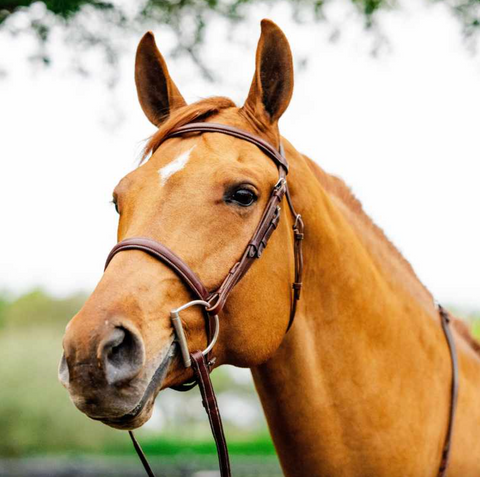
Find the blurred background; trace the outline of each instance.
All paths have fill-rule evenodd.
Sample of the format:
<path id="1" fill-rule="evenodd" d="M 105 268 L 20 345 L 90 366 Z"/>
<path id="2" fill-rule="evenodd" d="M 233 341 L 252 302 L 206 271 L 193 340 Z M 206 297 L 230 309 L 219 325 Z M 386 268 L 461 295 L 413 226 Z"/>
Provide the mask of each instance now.
<path id="1" fill-rule="evenodd" d="M 469 0 L 138 0 L 47 0 L 0 0 L 0 476 L 143 476 L 127 435 L 87 419 L 75 409 L 56 377 L 64 327 L 99 281 L 106 255 L 116 240 L 116 214 L 110 202 L 112 189 L 125 174 L 136 167 L 144 140 L 155 131 L 138 106 L 133 78 L 135 48 L 144 31 L 152 29 L 174 79 L 188 102 L 212 95 L 225 95 L 242 105 L 254 72 L 254 55 L 262 17 L 271 18 L 286 32 L 295 58 L 296 85 L 292 103 L 279 124 L 282 132 L 298 149 L 313 158 L 322 168 L 345 179 L 368 212 L 409 260 L 424 283 L 441 302 L 464 317 L 480 339 L 480 259 L 479 182 L 480 59 L 476 53 L 480 23 L 480 3 Z M 215 448 L 197 390 L 184 394 L 167 391 L 160 394 L 152 420 L 137 433 L 160 476 L 204 477 L 218 475 Z M 248 371 L 225 367 L 213 373 L 236 476 L 277 476 L 282 475 Z"/>

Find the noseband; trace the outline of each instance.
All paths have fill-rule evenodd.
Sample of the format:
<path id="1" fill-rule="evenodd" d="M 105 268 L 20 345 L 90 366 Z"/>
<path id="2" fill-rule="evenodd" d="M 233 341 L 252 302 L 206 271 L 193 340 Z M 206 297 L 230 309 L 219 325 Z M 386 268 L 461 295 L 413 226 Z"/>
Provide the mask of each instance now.
<path id="1" fill-rule="evenodd" d="M 223 309 L 232 290 L 248 271 L 256 259 L 260 258 L 272 234 L 277 227 L 280 219 L 280 206 L 284 197 L 294 218 L 293 226 L 295 265 L 295 278 L 293 283 L 292 302 L 289 320 L 286 331 L 290 329 L 294 319 L 302 285 L 303 257 L 301 244 L 304 237 L 304 226 L 301 216 L 295 211 L 287 183 L 288 165 L 281 146 L 279 151 L 260 137 L 234 127 L 215 123 L 191 123 L 171 131 L 163 140 L 192 133 L 221 133 L 252 143 L 277 165 L 279 177 L 271 192 L 270 197 L 259 222 L 239 261 L 235 263 L 219 287 L 213 291 L 208 291 L 196 274 L 185 262 L 166 246 L 149 238 L 137 237 L 124 240 L 115 245 L 106 260 L 105 269 L 117 253 L 128 250 L 142 250 L 162 262 L 176 273 L 197 299 L 183 305 L 171 311 L 170 316 L 185 367 L 193 367 L 195 382 L 173 388 L 180 391 L 186 391 L 198 384 L 202 395 L 203 403 L 208 415 L 218 452 L 221 477 L 229 477 L 231 473 L 227 447 L 220 415 L 210 377 L 210 373 L 214 360 L 211 353 L 219 334 L 219 314 Z M 190 353 L 179 313 L 190 306 L 204 306 L 207 336 L 207 349 Z M 134 446 L 149 476 L 154 475 L 134 435 L 130 432 Z"/>
<path id="2" fill-rule="evenodd" d="M 201 392 L 203 404 L 208 416 L 218 452 L 221 477 L 230 477 L 231 473 L 228 452 L 221 419 L 213 387 L 210 378 L 210 373 L 214 360 L 211 353 L 219 334 L 219 314 L 223 309 L 232 290 L 247 272 L 256 259 L 260 258 L 273 232 L 277 228 L 280 218 L 280 205 L 284 197 L 294 218 L 293 228 L 294 240 L 295 270 L 290 316 L 286 332 L 290 329 L 294 319 L 302 285 L 303 262 L 302 243 L 304 236 L 304 225 L 300 214 L 296 213 L 287 184 L 288 165 L 281 145 L 279 151 L 260 137 L 234 127 L 215 123 L 191 123 L 171 131 L 163 140 L 191 133 L 221 133 L 249 142 L 255 145 L 277 165 L 279 178 L 272 191 L 259 223 L 251 239 L 248 243 L 239 261 L 234 264 L 218 289 L 210 292 L 187 264 L 166 246 L 149 238 L 138 237 L 126 239 L 114 246 L 106 260 L 105 269 L 117 253 L 128 250 L 140 250 L 149 254 L 169 267 L 183 280 L 196 299 L 171 311 L 170 316 L 185 367 L 192 367 L 196 381 L 173 388 L 180 391 L 186 391 L 198 384 Z M 458 366 L 454 342 L 449 326 L 450 316 L 439 304 L 438 307 L 442 326 L 450 352 L 452 369 L 451 395 L 448 426 L 443 447 L 438 477 L 444 477 L 447 470 L 456 404 L 458 396 Z M 207 333 L 207 346 L 205 350 L 190 352 L 179 313 L 192 306 L 203 306 Z M 149 477 L 155 477 L 138 442 L 130 430 L 131 439 Z"/>

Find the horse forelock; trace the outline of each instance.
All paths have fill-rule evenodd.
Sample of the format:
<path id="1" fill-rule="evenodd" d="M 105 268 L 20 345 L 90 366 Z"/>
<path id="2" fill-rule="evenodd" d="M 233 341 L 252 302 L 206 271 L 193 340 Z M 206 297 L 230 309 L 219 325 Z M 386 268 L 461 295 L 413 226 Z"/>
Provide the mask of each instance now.
<path id="1" fill-rule="evenodd" d="M 148 141 L 144 149 L 140 162 L 140 165 L 147 160 L 151 154 L 153 154 L 169 133 L 177 128 L 192 122 L 205 120 L 209 117 L 219 113 L 222 110 L 236 106 L 234 102 L 228 98 L 224 97 L 211 97 L 180 108 L 172 112 L 168 119 L 162 124 L 158 130 Z"/>

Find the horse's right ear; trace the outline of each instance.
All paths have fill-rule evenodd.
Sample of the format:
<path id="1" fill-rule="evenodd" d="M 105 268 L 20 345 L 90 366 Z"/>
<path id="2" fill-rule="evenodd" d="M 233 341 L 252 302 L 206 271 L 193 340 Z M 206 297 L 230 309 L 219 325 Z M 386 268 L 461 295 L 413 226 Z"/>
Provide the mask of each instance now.
<path id="1" fill-rule="evenodd" d="M 170 76 L 164 59 L 156 45 L 154 37 L 151 32 L 147 32 L 141 40 L 137 48 L 135 68 L 135 79 L 138 97 L 142 108 L 147 117 L 152 123 L 158 127 L 167 119 L 171 111 L 187 104 Z"/>

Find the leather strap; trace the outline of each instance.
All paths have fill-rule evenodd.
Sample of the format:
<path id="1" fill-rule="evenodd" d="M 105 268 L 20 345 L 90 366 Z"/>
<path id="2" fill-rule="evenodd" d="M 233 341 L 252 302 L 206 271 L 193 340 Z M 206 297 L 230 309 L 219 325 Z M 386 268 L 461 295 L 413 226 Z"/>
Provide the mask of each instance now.
<path id="1" fill-rule="evenodd" d="M 158 260 L 161 261 L 171 268 L 188 286 L 193 293 L 200 299 L 206 301 L 210 295 L 200 280 L 190 267 L 173 252 L 168 248 L 162 244 L 151 239 L 142 237 L 137 237 L 124 240 L 116 244 L 112 249 L 107 258 L 104 269 L 106 269 L 113 258 L 118 252 L 126 250 L 140 250 L 149 254 Z"/>
<path id="2" fill-rule="evenodd" d="M 300 215 L 295 211 L 286 180 L 288 165 L 281 145 L 279 152 L 270 144 L 258 136 L 228 125 L 209 123 L 192 123 L 178 128 L 167 135 L 164 140 L 190 133 L 221 133 L 245 140 L 255 145 L 278 165 L 279 179 L 271 194 L 260 221 L 240 260 L 233 267 L 215 292 L 209 293 L 197 276 L 186 263 L 167 247 L 151 239 L 142 237 L 126 239 L 114 246 L 107 258 L 105 269 L 117 253 L 128 250 L 141 250 L 166 264 L 175 272 L 198 298 L 211 303 L 206 315 L 207 341 L 211 343 L 211 317 L 220 313 L 224 306 L 229 295 L 235 286 L 247 272 L 255 260 L 260 258 L 280 220 L 280 205 L 285 195 L 294 220 L 293 230 L 294 234 L 295 276 L 293 287 L 292 304 L 287 331 L 291 328 L 296 311 L 302 285 L 303 261 L 301 244 L 304 237 L 304 226 Z M 209 355 L 206 359 L 199 350 L 190 354 L 196 382 L 175 387 L 174 389 L 183 391 L 188 390 L 198 383 L 217 448 L 221 477 L 230 477 L 231 473 L 227 447 L 220 415 L 213 387 L 209 375 L 211 362 Z M 155 477 L 140 446 L 131 431 L 131 439 L 149 477 Z"/>
<path id="3" fill-rule="evenodd" d="M 305 231 L 304 223 L 300 214 L 296 213 L 288 187 L 287 186 L 286 196 L 289 207 L 295 219 L 294 223 L 292 227 L 294 234 L 294 246 L 295 268 L 295 277 L 292 285 L 293 291 L 292 305 L 290 317 L 287 329 L 287 333 L 292 326 L 295 316 L 296 316 L 297 304 L 301 296 L 301 290 L 303 285 L 302 281 L 304 264 L 303 258 L 302 243 L 304 239 L 304 229 Z"/>
<path id="4" fill-rule="evenodd" d="M 451 360 L 452 368 L 451 395 L 448 425 L 444 443 L 438 477 L 445 477 L 448 466 L 451 447 L 451 444 L 456 407 L 458 398 L 459 378 L 458 360 L 454 340 L 449 325 L 450 321 L 450 317 L 447 311 L 439 304 L 437 306 L 440 314 L 442 327 L 448 344 Z"/>
<path id="5" fill-rule="evenodd" d="M 213 436 L 215 440 L 219 462 L 220 473 L 221 477 L 231 477 L 231 472 L 228 451 L 221 418 L 214 390 L 210 378 L 210 372 L 206 360 L 201 351 L 196 351 L 191 353 L 192 365 L 193 370 L 197 379 L 202 398 L 203 405 L 207 413 L 209 420 Z"/>
<path id="6" fill-rule="evenodd" d="M 248 271 L 256 259 L 260 258 L 273 232 L 278 225 L 280 218 L 280 205 L 287 189 L 285 178 L 280 169 L 280 178 L 272 193 L 259 223 L 241 258 L 232 268 L 220 286 L 211 296 L 209 300 L 213 304 L 207 311 L 214 315 L 219 314 L 222 310 L 231 292 L 235 286 Z"/>
<path id="7" fill-rule="evenodd" d="M 287 175 L 288 171 L 288 164 L 284 155 L 283 152 L 277 150 L 268 142 L 256 135 L 235 127 L 223 124 L 204 122 L 194 122 L 177 128 L 165 136 L 164 141 L 169 138 L 184 135 L 190 133 L 214 133 L 216 132 L 242 139 L 255 145 L 260 149 L 276 163 L 277 167 L 282 167 Z"/>
<path id="8" fill-rule="evenodd" d="M 133 444 L 134 448 L 136 451 L 139 458 L 143 465 L 145 470 L 148 477 L 155 477 L 155 475 L 152 470 L 144 453 L 139 443 L 136 439 L 133 433 L 133 431 L 128 431 L 129 434 Z"/>
<path id="9" fill-rule="evenodd" d="M 231 470 L 228 449 L 225 438 L 223 426 L 213 386 L 210 377 L 210 371 L 206 360 L 201 351 L 195 351 L 190 354 L 192 362 L 192 366 L 200 391 L 202 398 L 202 402 L 207 414 L 212 432 L 216 445 L 219 462 L 220 477 L 231 477 Z M 132 431 L 128 431 L 132 441 L 134 448 L 142 463 L 148 477 L 155 477 L 155 476 L 139 443 L 136 439 Z"/>

